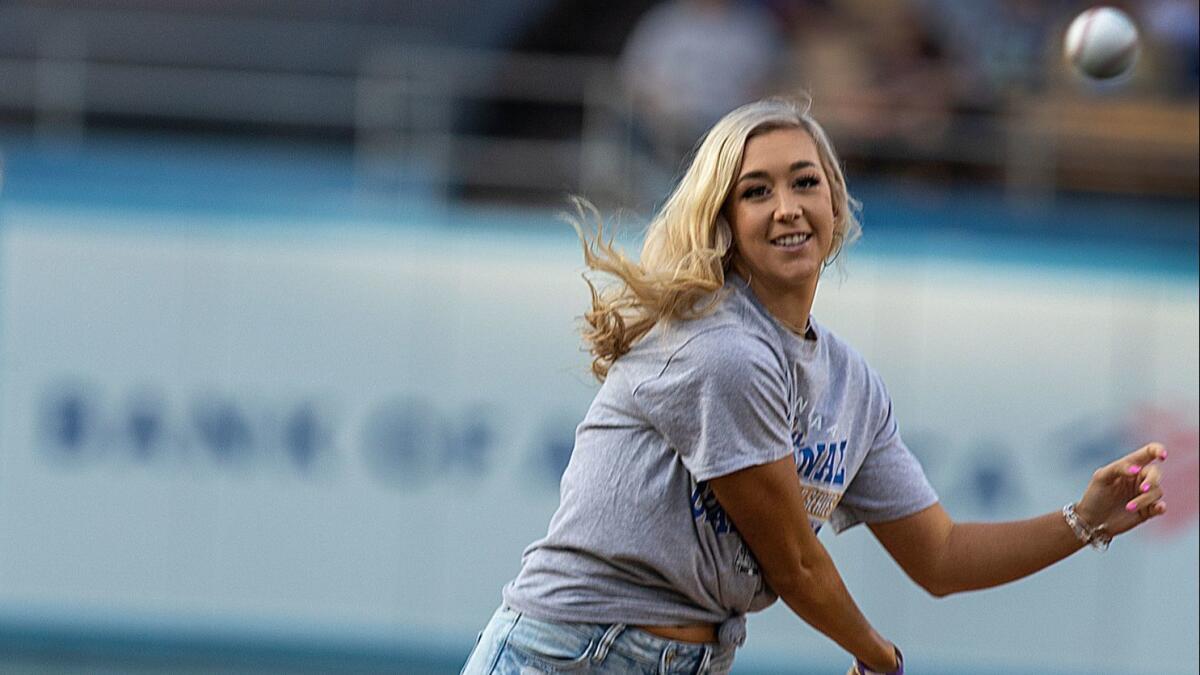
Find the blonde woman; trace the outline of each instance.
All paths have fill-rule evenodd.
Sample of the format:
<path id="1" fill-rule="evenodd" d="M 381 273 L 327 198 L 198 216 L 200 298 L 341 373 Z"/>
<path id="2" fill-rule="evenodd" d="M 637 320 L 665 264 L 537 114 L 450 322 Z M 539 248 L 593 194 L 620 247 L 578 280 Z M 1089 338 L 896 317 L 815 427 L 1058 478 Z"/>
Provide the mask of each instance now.
<path id="1" fill-rule="evenodd" d="M 673 194 L 650 225 L 640 260 L 633 263 L 596 235 L 583 237 L 587 265 L 619 280 L 608 292 L 593 287 L 586 336 L 594 354 L 593 370 L 603 384 L 579 428 L 570 463 L 562 478 L 561 503 L 544 538 L 527 547 L 522 564 L 462 672 L 471 674 L 551 672 L 604 673 L 727 673 L 745 636 L 745 616 L 782 599 L 794 613 L 854 656 L 853 672 L 903 673 L 900 650 L 874 629 L 856 606 L 816 533 L 827 521 L 838 531 L 864 522 L 909 576 L 935 596 L 989 587 L 1030 575 L 1088 544 L 1105 545 L 1109 539 L 1166 510 L 1159 484 L 1164 448 L 1152 443 L 1097 471 L 1081 499 L 1059 511 L 1016 523 L 953 523 L 900 436 L 884 384 L 859 354 L 809 315 L 822 272 L 860 232 L 836 154 L 823 131 L 800 103 L 770 98 L 732 111 L 709 131 Z"/>

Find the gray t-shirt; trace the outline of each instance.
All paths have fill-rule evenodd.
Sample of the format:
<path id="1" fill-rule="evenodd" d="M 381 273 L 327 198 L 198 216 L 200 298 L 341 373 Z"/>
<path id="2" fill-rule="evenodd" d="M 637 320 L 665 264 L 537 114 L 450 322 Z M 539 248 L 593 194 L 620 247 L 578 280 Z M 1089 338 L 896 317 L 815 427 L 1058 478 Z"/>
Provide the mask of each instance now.
<path id="1" fill-rule="evenodd" d="M 805 339 L 794 335 L 771 316 L 739 277 L 731 275 L 716 312 L 690 321 L 661 322 L 614 364 L 577 432 L 575 446 L 561 484 L 561 501 L 545 537 L 526 548 L 518 577 L 503 589 L 505 604 L 545 620 L 643 625 L 722 623 L 768 607 L 778 597 L 763 581 L 757 562 L 713 495 L 708 480 L 793 455 L 812 525 L 816 531 L 827 521 L 839 532 L 858 523 L 885 521 L 912 514 L 938 501 L 919 464 L 901 440 L 882 381 L 857 352 L 814 321 Z"/>

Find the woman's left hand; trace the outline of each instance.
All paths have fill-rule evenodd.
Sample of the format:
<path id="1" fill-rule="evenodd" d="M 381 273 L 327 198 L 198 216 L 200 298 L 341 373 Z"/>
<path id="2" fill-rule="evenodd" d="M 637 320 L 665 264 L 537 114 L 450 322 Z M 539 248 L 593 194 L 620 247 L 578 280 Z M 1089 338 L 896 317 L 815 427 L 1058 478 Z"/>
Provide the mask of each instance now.
<path id="1" fill-rule="evenodd" d="M 1167 451 L 1161 444 L 1151 443 L 1097 470 L 1094 474 L 1083 496 L 1076 505 L 1076 513 L 1090 526 L 1094 528 L 1103 525 L 1109 535 L 1116 536 L 1133 528 L 1149 519 L 1167 512 L 1161 487 L 1161 462 L 1167 458 Z"/>

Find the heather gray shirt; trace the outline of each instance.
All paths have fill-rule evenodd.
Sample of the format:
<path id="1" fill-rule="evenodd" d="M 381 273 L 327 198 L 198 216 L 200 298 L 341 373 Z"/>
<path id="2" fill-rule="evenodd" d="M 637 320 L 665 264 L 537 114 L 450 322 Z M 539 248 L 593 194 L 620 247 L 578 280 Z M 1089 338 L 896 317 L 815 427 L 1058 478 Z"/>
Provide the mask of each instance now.
<path id="1" fill-rule="evenodd" d="M 716 312 L 692 321 L 660 323 L 615 363 L 577 431 L 574 451 L 561 482 L 561 501 L 545 537 L 526 548 L 519 574 L 502 592 L 507 605 L 545 620 L 652 625 L 725 622 L 768 607 L 777 597 L 763 581 L 757 562 L 713 495 L 708 480 L 793 455 L 813 530 L 828 522 L 839 532 L 858 523 L 884 521 L 910 515 L 938 501 L 919 464 L 901 440 L 883 382 L 858 353 L 813 320 L 809 336 L 800 339 L 774 320 L 740 278 L 731 276 Z"/>

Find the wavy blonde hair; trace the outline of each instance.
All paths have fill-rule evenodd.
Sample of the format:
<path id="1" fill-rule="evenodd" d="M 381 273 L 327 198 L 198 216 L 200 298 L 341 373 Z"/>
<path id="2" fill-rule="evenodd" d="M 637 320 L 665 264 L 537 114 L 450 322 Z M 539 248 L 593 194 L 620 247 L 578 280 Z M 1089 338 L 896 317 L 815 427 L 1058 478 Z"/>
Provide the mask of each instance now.
<path id="1" fill-rule="evenodd" d="M 840 162 L 824 130 L 809 113 L 810 103 L 807 99 L 769 98 L 739 107 L 720 119 L 701 140 L 687 169 L 673 191 L 648 226 L 639 261 L 633 262 L 616 248 L 612 239 L 605 239 L 603 221 L 596 209 L 583 199 L 574 199 L 578 216 L 570 219 L 582 241 L 585 262 L 590 270 L 614 276 L 618 283 L 601 291 L 585 273 L 591 296 L 591 308 L 583 316 L 587 325 L 582 332 L 593 358 L 591 369 L 597 380 L 604 381 L 612 364 L 663 319 L 689 319 L 701 316 L 714 308 L 734 254 L 732 231 L 721 213 L 742 161 L 745 145 L 750 137 L 783 128 L 803 128 L 814 140 L 830 187 L 835 224 L 834 239 L 826 266 L 862 233 L 857 214 L 860 205 L 848 193 Z M 589 219 L 594 225 L 594 234 L 586 234 L 584 225 Z"/>

